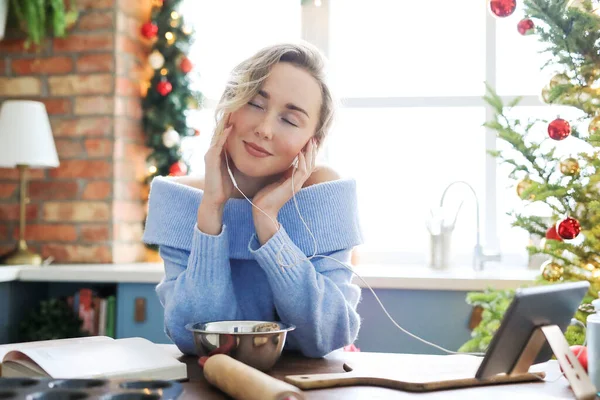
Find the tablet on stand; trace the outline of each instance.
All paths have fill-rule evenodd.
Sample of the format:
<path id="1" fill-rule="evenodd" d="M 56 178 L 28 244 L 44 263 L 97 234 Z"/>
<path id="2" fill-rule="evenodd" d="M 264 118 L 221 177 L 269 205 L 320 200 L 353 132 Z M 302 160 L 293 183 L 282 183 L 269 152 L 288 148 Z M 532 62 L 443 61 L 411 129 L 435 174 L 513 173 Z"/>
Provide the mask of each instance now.
<path id="1" fill-rule="evenodd" d="M 487 379 L 498 374 L 516 375 L 528 373 L 531 365 L 548 361 L 554 355 L 558 361 L 577 399 L 596 399 L 597 390 L 576 357 L 570 349 L 564 334 L 590 286 L 588 281 L 579 281 L 517 289 L 513 300 L 505 313 L 500 326 L 491 342 L 476 374 L 476 379 Z"/>

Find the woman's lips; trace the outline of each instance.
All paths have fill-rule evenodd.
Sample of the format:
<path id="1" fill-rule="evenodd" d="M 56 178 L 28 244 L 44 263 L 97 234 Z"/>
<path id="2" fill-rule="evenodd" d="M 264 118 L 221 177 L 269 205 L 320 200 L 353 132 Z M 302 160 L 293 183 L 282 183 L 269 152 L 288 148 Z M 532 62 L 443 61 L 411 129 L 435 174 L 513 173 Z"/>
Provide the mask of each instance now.
<path id="1" fill-rule="evenodd" d="M 256 157 L 263 158 L 270 156 L 271 154 L 267 152 L 262 150 L 257 146 L 247 142 L 244 142 L 244 146 L 247 152 Z"/>

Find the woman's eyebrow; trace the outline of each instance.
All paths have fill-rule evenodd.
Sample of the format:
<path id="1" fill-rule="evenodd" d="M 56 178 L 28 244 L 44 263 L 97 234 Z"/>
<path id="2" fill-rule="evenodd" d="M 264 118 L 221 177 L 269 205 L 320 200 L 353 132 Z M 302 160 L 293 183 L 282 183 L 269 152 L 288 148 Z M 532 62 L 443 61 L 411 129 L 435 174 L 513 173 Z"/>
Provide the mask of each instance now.
<path id="1" fill-rule="evenodd" d="M 300 107 L 294 104 L 290 103 L 289 103 L 284 106 L 288 109 L 298 111 L 304 114 L 309 118 L 311 118 L 310 117 L 306 111 Z M 258 93 L 259 95 L 268 100 L 270 97 L 269 93 L 261 89 Z"/>

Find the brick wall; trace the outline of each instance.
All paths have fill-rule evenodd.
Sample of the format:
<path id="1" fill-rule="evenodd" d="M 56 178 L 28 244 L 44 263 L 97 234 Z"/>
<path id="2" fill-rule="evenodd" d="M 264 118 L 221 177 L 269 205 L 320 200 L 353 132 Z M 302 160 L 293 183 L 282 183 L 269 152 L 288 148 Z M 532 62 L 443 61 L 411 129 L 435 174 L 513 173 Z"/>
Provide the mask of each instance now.
<path id="1" fill-rule="evenodd" d="M 67 38 L 49 41 L 39 54 L 24 51 L 22 39 L 10 37 L 0 42 L 0 102 L 7 99 L 32 99 L 44 102 L 49 114 L 61 165 L 56 169 L 31 170 L 29 192 L 31 201 L 27 208 L 26 238 L 30 246 L 44 257 L 53 256 L 56 263 L 89 262 L 117 263 L 144 261 L 145 249 L 140 240 L 144 215 L 144 190 L 145 158 L 148 152 L 141 129 L 140 83 L 148 72 L 146 62 L 148 47 L 139 37 L 140 25 L 148 19 L 151 6 L 150 0 L 135 1 L 123 0 L 76 0 L 82 14 Z M 0 169 L 0 254 L 11 249 L 18 235 L 18 173 L 12 169 Z"/>

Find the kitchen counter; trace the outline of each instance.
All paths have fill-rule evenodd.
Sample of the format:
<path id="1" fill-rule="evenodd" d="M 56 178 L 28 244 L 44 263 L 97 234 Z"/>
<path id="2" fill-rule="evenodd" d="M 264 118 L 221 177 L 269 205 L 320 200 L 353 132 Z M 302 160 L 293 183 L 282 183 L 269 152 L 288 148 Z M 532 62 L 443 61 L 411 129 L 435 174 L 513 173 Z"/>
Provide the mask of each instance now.
<path id="1" fill-rule="evenodd" d="M 355 275 L 354 282 L 362 287 L 367 287 L 366 283 L 375 289 L 399 289 L 463 291 L 482 290 L 491 287 L 498 289 L 510 289 L 531 283 L 540 271 L 525 268 L 497 267 L 495 266 L 483 271 L 475 271 L 470 268 L 452 268 L 445 270 L 436 270 L 423 266 L 395 265 L 360 265 L 354 269 L 364 280 Z M 18 281 L 69 282 L 148 283 L 157 285 L 164 276 L 163 263 L 135 263 L 131 264 L 58 264 L 40 267 L 28 266 L 0 266 L 0 282 Z"/>

